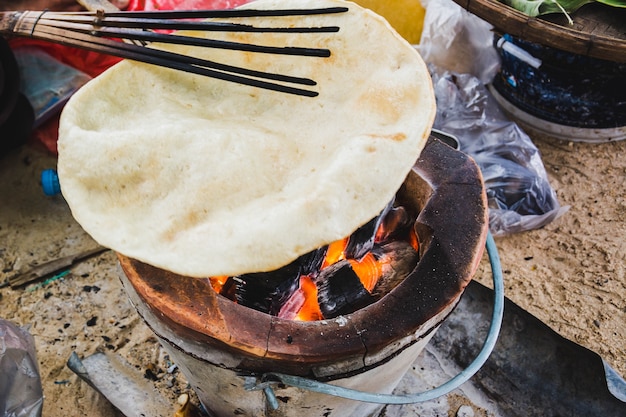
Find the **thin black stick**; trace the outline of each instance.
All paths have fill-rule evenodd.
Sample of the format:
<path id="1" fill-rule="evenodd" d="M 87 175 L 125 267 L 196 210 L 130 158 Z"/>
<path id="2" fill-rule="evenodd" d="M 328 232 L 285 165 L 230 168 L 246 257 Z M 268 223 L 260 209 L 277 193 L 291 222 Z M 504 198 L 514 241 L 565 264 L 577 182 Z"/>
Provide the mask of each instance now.
<path id="1" fill-rule="evenodd" d="M 312 15 L 345 13 L 349 10 L 347 7 L 330 7 L 328 8 L 302 9 L 278 9 L 274 10 L 270 9 L 265 10 L 255 9 L 233 9 L 211 10 L 172 10 L 150 11 L 130 11 L 106 12 L 105 15 L 112 17 L 124 17 L 155 18 L 178 19 L 193 19 L 198 18 L 202 19 L 215 18 L 232 18 L 255 17 L 307 16 Z M 73 15 L 87 14 L 94 15 L 94 12 L 64 12 L 64 14 Z"/>
<path id="2" fill-rule="evenodd" d="M 132 40 L 144 40 L 144 41 L 204 47 L 264 53 L 317 57 L 330 57 L 330 50 L 322 48 L 286 47 L 275 47 L 195 37 L 172 34 L 166 34 L 154 32 L 121 28 L 119 29 L 103 27 L 95 30 L 91 27 L 86 25 L 61 21 L 50 21 L 45 18 L 41 18 L 37 24 L 38 31 L 45 27 L 49 27 L 53 29 L 64 29 L 71 32 L 87 34 L 92 36 L 127 39 Z"/>
<path id="3" fill-rule="evenodd" d="M 214 78 L 267 89 L 280 92 L 310 97 L 314 97 L 320 94 L 315 91 L 303 89 L 265 81 L 259 78 L 305 85 L 316 85 L 315 81 L 308 79 L 258 71 L 227 65 L 151 48 L 104 39 L 89 37 L 90 36 L 68 38 L 56 33 L 42 33 L 38 30 L 33 33 L 33 37 L 52 41 L 61 44 L 128 59 Z M 254 78 L 244 77 L 243 75 L 249 76 Z"/>
<path id="4" fill-rule="evenodd" d="M 26 36 L 101 53 L 224 80 L 286 93 L 312 97 L 317 96 L 318 92 L 268 81 L 306 85 L 317 85 L 312 79 L 263 72 L 229 65 L 130 43 L 116 41 L 110 38 L 237 50 L 252 52 L 321 57 L 330 57 L 330 50 L 322 48 L 286 47 L 267 46 L 193 37 L 177 34 L 153 33 L 151 29 L 219 31 L 237 32 L 328 33 L 340 31 L 338 26 L 306 27 L 267 27 L 226 22 L 202 21 L 197 19 L 226 18 L 300 16 L 341 13 L 348 11 L 348 7 L 330 7 L 332 8 L 265 10 L 252 9 L 130 12 L 105 11 L 89 12 L 0 12 L 0 34 Z"/>
<path id="5" fill-rule="evenodd" d="M 69 15 L 61 13 L 48 13 L 45 18 L 49 20 L 89 24 L 92 28 L 106 27 L 119 27 L 149 29 L 182 30 L 194 30 L 224 32 L 246 32 L 269 33 L 333 33 L 339 31 L 339 27 L 335 26 L 303 27 L 271 27 L 257 26 L 228 22 L 218 22 L 205 20 L 197 21 L 187 20 L 167 19 L 147 18 L 132 16 L 117 17 L 107 14 L 100 18 L 95 14 L 83 15 Z"/>

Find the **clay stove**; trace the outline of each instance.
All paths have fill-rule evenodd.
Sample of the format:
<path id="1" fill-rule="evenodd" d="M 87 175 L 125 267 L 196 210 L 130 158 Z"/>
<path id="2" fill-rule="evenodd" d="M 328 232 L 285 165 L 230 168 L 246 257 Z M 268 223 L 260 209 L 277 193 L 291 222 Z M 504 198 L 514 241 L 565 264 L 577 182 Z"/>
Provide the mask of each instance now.
<path id="1" fill-rule="evenodd" d="M 414 225 L 419 241 L 420 259 L 415 268 L 400 284 L 378 301 L 352 313 L 328 320 L 298 321 L 282 319 L 237 304 L 217 294 L 208 281 L 180 276 L 120 255 L 121 279 L 134 305 L 189 381 L 206 409 L 214 416 L 347 416 L 362 417 L 378 415 L 383 405 L 360 402 L 317 393 L 294 387 L 279 387 L 274 390 L 279 403 L 278 410 L 270 407 L 263 391 L 252 391 L 245 389 L 259 381 L 264 373 L 275 372 L 300 376 L 373 393 L 391 393 L 441 323 L 455 307 L 476 270 L 484 248 L 488 224 L 485 191 L 480 171 L 469 157 L 432 137 L 398 193 L 400 198 L 420 213 Z"/>

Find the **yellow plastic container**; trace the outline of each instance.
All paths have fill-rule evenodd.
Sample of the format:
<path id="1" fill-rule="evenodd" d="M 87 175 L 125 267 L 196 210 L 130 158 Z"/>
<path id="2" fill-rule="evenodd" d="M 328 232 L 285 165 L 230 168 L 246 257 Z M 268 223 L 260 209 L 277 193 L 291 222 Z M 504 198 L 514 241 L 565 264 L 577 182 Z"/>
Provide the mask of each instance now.
<path id="1" fill-rule="evenodd" d="M 419 0 L 354 0 L 355 3 L 367 8 L 384 17 L 399 34 L 412 44 L 419 44 L 423 27 L 425 10 Z"/>

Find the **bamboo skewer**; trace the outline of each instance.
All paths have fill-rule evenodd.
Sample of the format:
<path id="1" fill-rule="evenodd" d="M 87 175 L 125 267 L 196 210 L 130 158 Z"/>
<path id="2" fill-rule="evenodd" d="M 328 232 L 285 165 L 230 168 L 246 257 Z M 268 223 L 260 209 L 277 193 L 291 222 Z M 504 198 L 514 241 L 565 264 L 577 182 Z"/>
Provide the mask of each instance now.
<path id="1" fill-rule="evenodd" d="M 156 32 L 152 30 L 196 30 L 213 32 L 296 33 L 337 33 L 340 29 L 336 26 L 304 27 L 269 27 L 210 20 L 218 18 L 235 19 L 245 17 L 277 17 L 343 13 L 349 9 L 343 7 L 313 9 L 247 10 L 238 9 L 226 10 L 131 12 L 102 10 L 85 12 L 16 11 L 0 13 L 0 35 L 28 37 L 102 53 L 224 80 L 281 92 L 311 97 L 318 96 L 318 91 L 305 89 L 298 86 L 315 86 L 316 82 L 311 79 L 248 69 L 148 47 L 145 42 L 166 43 L 244 51 L 258 53 L 289 55 L 309 57 L 330 57 L 331 51 L 324 48 L 292 47 L 278 47 L 208 39 L 175 34 Z M 122 42 L 113 39 L 121 39 L 131 42 Z"/>
<path id="2" fill-rule="evenodd" d="M 99 246 L 98 247 L 72 255 L 52 260 L 36 266 L 25 272 L 12 277 L 8 281 L 8 283 L 13 289 L 30 283 L 36 280 L 70 267 L 78 262 L 106 251 L 109 249 Z"/>

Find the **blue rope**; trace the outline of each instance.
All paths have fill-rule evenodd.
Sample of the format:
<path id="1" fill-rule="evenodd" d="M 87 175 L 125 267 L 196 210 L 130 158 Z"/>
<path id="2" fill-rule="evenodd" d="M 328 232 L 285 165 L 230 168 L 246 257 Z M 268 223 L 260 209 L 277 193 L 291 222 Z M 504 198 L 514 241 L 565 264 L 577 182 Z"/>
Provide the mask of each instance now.
<path id="1" fill-rule="evenodd" d="M 384 404 L 406 404 L 422 402 L 434 399 L 447 394 L 457 388 L 472 377 L 484 365 L 494 348 L 501 328 L 504 309 L 504 287 L 500 261 L 495 242 L 492 235 L 488 233 L 486 247 L 492 271 L 494 288 L 494 304 L 490 328 L 480 352 L 471 364 L 453 378 L 440 386 L 424 392 L 404 395 L 382 394 L 369 393 L 337 386 L 300 377 L 278 373 L 265 373 L 263 380 L 269 377 L 277 378 L 282 383 L 291 386 L 316 392 L 364 402 Z M 266 381 L 258 384 L 251 389 L 258 390 L 263 388 L 272 408 L 276 409 L 278 405 L 276 401 L 271 401 L 275 396 L 270 386 L 278 381 Z"/>

